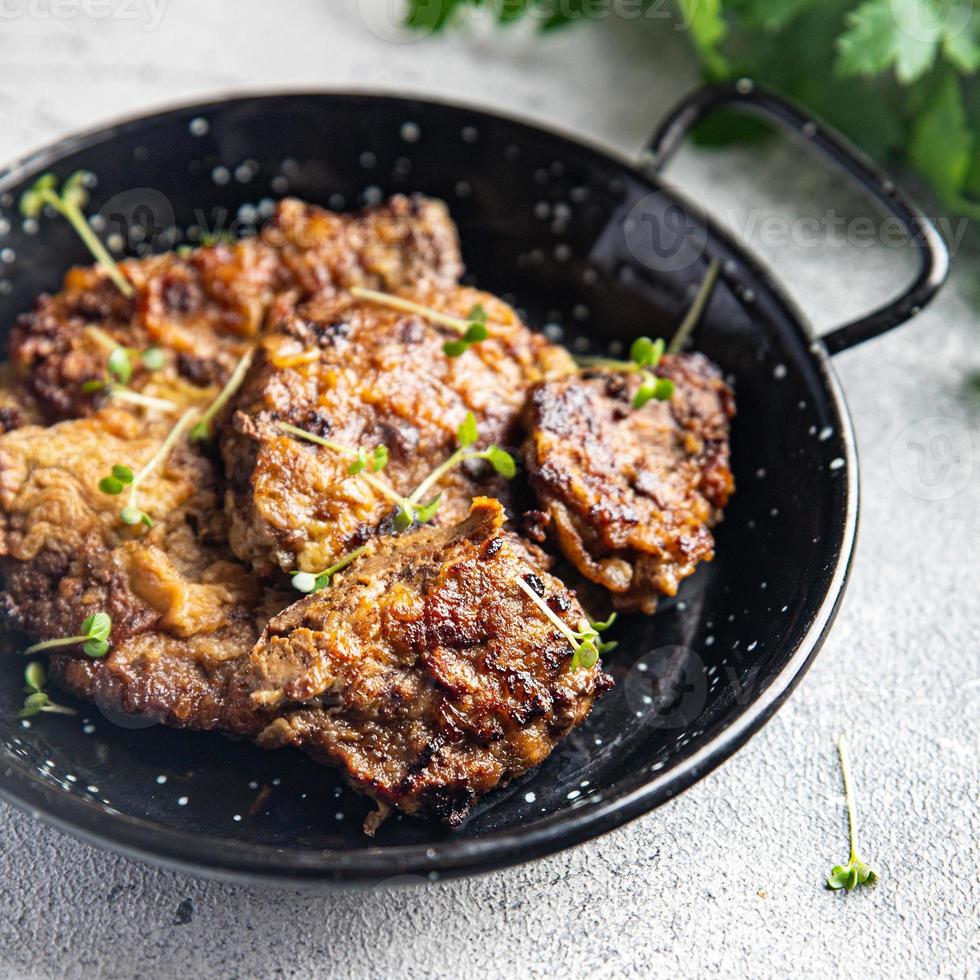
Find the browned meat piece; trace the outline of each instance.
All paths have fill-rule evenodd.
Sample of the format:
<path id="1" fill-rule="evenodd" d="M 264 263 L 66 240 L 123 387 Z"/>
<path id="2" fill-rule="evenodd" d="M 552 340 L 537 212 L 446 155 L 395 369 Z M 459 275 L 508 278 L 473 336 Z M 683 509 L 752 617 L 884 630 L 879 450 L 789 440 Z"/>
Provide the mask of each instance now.
<path id="1" fill-rule="evenodd" d="M 8 623 L 39 641 L 75 635 L 83 618 L 99 610 L 109 613 L 113 621 L 111 653 L 102 660 L 90 660 L 76 647 L 52 657 L 52 677 L 70 690 L 104 707 L 147 715 L 173 725 L 243 732 L 258 723 L 246 700 L 235 692 L 231 663 L 248 652 L 268 618 L 292 598 L 263 590 L 227 552 L 220 492 L 211 463 L 184 443 L 140 487 L 139 504 L 156 522 L 152 529 L 124 525 L 118 516 L 125 499 L 100 492 L 98 482 L 118 462 L 136 469 L 152 457 L 166 433 L 165 425 L 147 426 L 123 410 L 106 410 L 91 418 L 64 422 L 47 429 L 30 426 L 0 436 L 0 564 L 5 586 L 0 605 Z"/>
<path id="2" fill-rule="evenodd" d="M 338 215 L 292 199 L 281 202 L 276 213 L 259 236 L 242 241 L 123 262 L 122 267 L 136 294 L 127 300 L 97 266 L 71 269 L 59 294 L 40 297 L 35 310 L 19 319 L 9 342 L 10 359 L 24 383 L 30 386 L 50 420 L 87 415 L 104 405 L 106 394 L 83 391 L 84 382 L 107 377 L 107 358 L 114 342 L 140 351 L 155 345 L 167 353 L 166 367 L 152 374 L 138 369 L 130 385 L 136 390 L 184 404 L 195 404 L 212 396 L 254 337 L 302 304 L 314 302 L 352 285 L 391 289 L 422 279 L 451 284 L 462 270 L 455 230 L 443 204 L 420 198 L 395 197 L 377 208 L 355 215 Z"/>
<path id="3" fill-rule="evenodd" d="M 281 569 L 313 571 L 324 568 L 365 541 L 392 510 L 392 504 L 360 476 L 348 474 L 349 458 L 334 450 L 309 444 L 281 431 L 283 421 L 350 448 L 387 446 L 391 460 L 379 478 L 405 496 L 456 449 L 456 431 L 469 410 L 477 419 L 481 444 L 514 445 L 527 388 L 539 379 L 574 368 L 566 352 L 526 329 L 509 306 L 491 296 L 468 288 L 419 288 L 404 294 L 422 306 L 465 319 L 476 303 L 483 304 L 491 322 L 491 337 L 456 358 L 447 357 L 442 347 L 454 334 L 417 315 L 398 312 L 372 303 L 339 297 L 317 322 L 294 318 L 263 339 L 255 364 L 237 399 L 237 412 L 222 436 L 222 449 L 230 485 L 227 501 L 233 551 L 265 576 Z M 437 487 L 445 495 L 436 520 L 448 524 L 462 520 L 474 495 L 506 493 L 506 483 L 486 468 L 453 470 Z"/>
<path id="4" fill-rule="evenodd" d="M 300 297 L 306 299 L 355 285 L 390 291 L 421 280 L 447 286 L 455 284 L 463 273 L 457 232 L 444 204 L 417 195 L 409 197 L 399 195 L 372 209 L 353 215 L 342 215 L 293 199 L 284 200 L 260 237 L 276 250 Z"/>
<path id="5" fill-rule="evenodd" d="M 5 362 L 0 365 L 0 434 L 28 425 L 43 423 L 43 417 L 36 399 L 28 385 L 16 377 L 13 367 Z"/>
<path id="6" fill-rule="evenodd" d="M 379 540 L 372 556 L 353 566 L 332 588 L 302 600 L 272 620 L 250 657 L 254 706 L 278 715 L 257 739 L 264 747 L 298 745 L 318 760 L 337 766 L 351 785 L 377 801 L 380 810 L 366 824 L 369 834 L 391 806 L 408 813 L 429 812 L 457 825 L 478 797 L 544 761 L 560 739 L 589 715 L 595 697 L 613 683 L 598 667 L 571 669 L 572 647 L 516 583 L 520 577 L 534 587 L 560 618 L 576 630 L 586 617 L 574 596 L 560 582 L 527 562 L 502 528 L 503 514 L 499 502 L 479 497 L 463 525 Z"/>
<path id="7" fill-rule="evenodd" d="M 713 558 L 714 540 L 709 529 L 720 517 L 734 486 L 729 464 L 729 422 L 734 413 L 734 397 L 717 370 L 703 355 L 665 356 L 657 373 L 676 382 L 675 392 L 669 403 L 651 402 L 638 411 L 630 405 L 640 381 L 639 375 L 592 372 L 539 385 L 530 397 L 525 417 L 528 435 L 524 450 L 524 462 L 559 549 L 584 577 L 607 588 L 617 610 L 653 612 L 659 595 L 674 595 L 681 580 L 693 572 L 698 562 Z"/>

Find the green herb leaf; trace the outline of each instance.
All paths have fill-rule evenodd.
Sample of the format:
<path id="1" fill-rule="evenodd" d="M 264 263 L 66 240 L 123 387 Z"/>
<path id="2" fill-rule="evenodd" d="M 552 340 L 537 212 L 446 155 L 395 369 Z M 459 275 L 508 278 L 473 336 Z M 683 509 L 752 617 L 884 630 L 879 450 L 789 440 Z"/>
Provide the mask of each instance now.
<path id="1" fill-rule="evenodd" d="M 107 386 L 107 382 L 103 379 L 90 379 L 83 382 L 80 389 L 85 393 L 93 393 L 105 389 Z"/>
<path id="2" fill-rule="evenodd" d="M 101 479 L 99 482 L 98 487 L 101 492 L 111 495 L 117 495 L 122 493 L 124 489 L 123 483 L 113 476 L 109 476 Z"/>
<path id="3" fill-rule="evenodd" d="M 24 674 L 25 682 L 30 691 L 35 692 L 40 692 L 44 687 L 46 680 L 46 675 L 43 665 L 37 661 L 33 661 L 26 666 Z"/>
<path id="4" fill-rule="evenodd" d="M 108 356 L 108 367 L 109 371 L 119 383 L 124 385 L 128 383 L 132 376 L 133 370 L 129 356 L 125 349 L 118 347 Z"/>
<path id="5" fill-rule="evenodd" d="M 424 504 L 418 505 L 415 509 L 415 519 L 421 525 L 429 523 L 433 518 L 438 510 L 441 503 L 442 494 L 440 493 Z"/>
<path id="6" fill-rule="evenodd" d="M 348 469 L 349 474 L 356 475 L 363 471 L 367 465 L 367 457 L 363 449 L 358 449 L 355 459 L 349 464 Z"/>
<path id="7" fill-rule="evenodd" d="M 370 461 L 370 468 L 373 473 L 381 472 L 387 466 L 389 459 L 389 452 L 387 446 L 379 444 L 373 452 Z"/>
<path id="8" fill-rule="evenodd" d="M 488 320 L 488 314 L 483 304 L 477 303 L 471 309 L 468 314 L 467 319 L 475 324 L 486 324 Z"/>
<path id="9" fill-rule="evenodd" d="M 468 448 L 477 442 L 479 435 L 476 420 L 472 412 L 468 412 L 464 420 L 457 429 L 457 439 L 459 447 L 464 449 Z"/>
<path id="10" fill-rule="evenodd" d="M 141 361 L 145 369 L 149 371 L 157 371 L 163 368 L 166 364 L 166 354 L 162 349 L 155 347 L 151 347 L 141 353 Z"/>
<path id="11" fill-rule="evenodd" d="M 95 639 L 106 640 L 110 634 L 112 626 L 112 621 L 108 614 L 102 612 L 98 612 L 84 620 L 81 628 L 83 633 L 91 638 Z"/>
<path id="12" fill-rule="evenodd" d="M 455 358 L 460 356 L 468 350 L 470 345 L 464 338 L 456 340 L 446 341 L 443 345 L 443 350 L 446 355 L 451 358 Z"/>
<path id="13" fill-rule="evenodd" d="M 630 353 L 630 359 L 640 368 L 655 368 L 662 357 L 665 350 L 665 342 L 662 338 L 655 341 L 648 337 L 644 336 L 635 340 L 631 346 Z"/>
<path id="14" fill-rule="evenodd" d="M 109 644 L 106 640 L 98 639 L 93 639 L 86 642 L 83 646 L 83 650 L 89 657 L 97 659 L 105 656 L 109 649 Z"/>
<path id="15" fill-rule="evenodd" d="M 512 479 L 516 474 L 516 464 L 512 456 L 506 451 L 496 446 L 490 446 L 486 451 L 484 455 L 498 474 L 506 479 Z"/>
<path id="16" fill-rule="evenodd" d="M 25 700 L 23 708 L 17 712 L 16 717 L 20 719 L 31 717 L 39 713 L 48 702 L 48 696 L 43 692 L 38 692 L 28 696 Z"/>
<path id="17" fill-rule="evenodd" d="M 127 466 L 120 464 L 115 464 L 112 468 L 112 476 L 127 486 L 132 483 L 134 478 L 133 471 Z"/>

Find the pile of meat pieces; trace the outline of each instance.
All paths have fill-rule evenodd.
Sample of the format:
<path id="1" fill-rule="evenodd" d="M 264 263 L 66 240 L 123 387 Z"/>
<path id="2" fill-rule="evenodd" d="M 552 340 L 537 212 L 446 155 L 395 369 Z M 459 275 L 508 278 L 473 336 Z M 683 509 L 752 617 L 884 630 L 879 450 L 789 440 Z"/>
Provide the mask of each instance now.
<path id="1" fill-rule="evenodd" d="M 369 830 L 392 808 L 459 823 L 479 796 L 540 764 L 612 683 L 599 665 L 574 665 L 572 645 L 517 582 L 522 581 L 574 632 L 589 619 L 574 592 L 550 572 L 557 570 L 616 610 L 648 612 L 713 552 L 711 531 L 732 489 L 727 450 L 733 398 L 714 367 L 699 354 L 666 357 L 658 370 L 677 385 L 671 401 L 631 408 L 637 376 L 615 371 L 579 371 L 567 353 L 526 328 L 505 302 L 459 284 L 462 265 L 454 226 L 441 203 L 400 196 L 361 214 L 341 215 L 288 199 L 256 238 L 121 263 L 135 295 L 127 299 L 98 268 L 73 269 L 59 294 L 45 297 L 14 326 L 0 384 L 0 607 L 8 624 L 38 641 L 74 635 L 85 616 L 104 610 L 113 620 L 110 653 L 100 660 L 67 646 L 51 655 L 49 673 L 60 686 L 104 708 L 148 716 L 172 726 L 221 731 L 271 747 L 295 745 L 332 767 L 379 805 Z M 120 522 L 120 498 L 100 491 L 98 482 L 119 463 L 138 469 L 154 456 L 177 416 L 127 400 L 107 384 L 107 356 L 115 347 L 163 352 L 163 366 L 149 372 L 137 364 L 126 390 L 200 411 L 212 401 L 247 350 L 251 366 L 206 446 L 183 439 L 139 487 L 139 501 L 154 527 Z M 456 449 L 457 430 L 469 412 L 478 421 L 479 443 L 509 447 L 522 466 L 511 482 L 473 462 L 450 472 L 438 485 L 443 501 L 430 526 L 394 533 L 391 502 L 334 451 L 289 433 L 283 423 L 348 447 L 386 446 L 389 462 L 377 478 L 405 496 Z M 375 289 L 461 319 L 481 304 L 492 327 L 489 338 L 451 359 L 442 351 L 448 332 L 433 319 L 355 297 L 352 287 Z M 361 546 L 365 553 L 321 591 L 299 599 L 288 573 L 323 570 Z"/>

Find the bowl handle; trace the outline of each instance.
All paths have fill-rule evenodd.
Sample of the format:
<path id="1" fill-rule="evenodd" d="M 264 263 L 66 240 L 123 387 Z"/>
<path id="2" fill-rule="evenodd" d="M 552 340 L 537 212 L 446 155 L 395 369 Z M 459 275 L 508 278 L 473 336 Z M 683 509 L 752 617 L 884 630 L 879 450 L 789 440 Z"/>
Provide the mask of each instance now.
<path id="1" fill-rule="evenodd" d="M 733 106 L 759 116 L 783 130 L 799 134 L 842 170 L 887 212 L 902 223 L 902 230 L 919 257 L 919 269 L 915 281 L 896 299 L 861 317 L 836 328 L 821 338 L 830 354 L 845 350 L 898 326 L 917 314 L 934 296 L 948 275 L 949 253 L 944 240 L 930 219 L 900 190 L 890 178 L 839 133 L 806 113 L 796 105 L 746 79 L 734 83 L 705 86 L 686 96 L 666 117 L 648 142 L 639 161 L 642 171 L 652 177 L 658 175 L 698 122 L 720 107 Z"/>

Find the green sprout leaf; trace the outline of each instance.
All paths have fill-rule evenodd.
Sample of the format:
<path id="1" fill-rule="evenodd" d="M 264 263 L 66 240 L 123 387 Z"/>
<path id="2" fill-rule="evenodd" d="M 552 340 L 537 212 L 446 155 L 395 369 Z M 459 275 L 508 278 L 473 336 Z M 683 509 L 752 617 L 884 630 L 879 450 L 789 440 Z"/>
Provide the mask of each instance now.
<path id="1" fill-rule="evenodd" d="M 43 665 L 38 661 L 32 661 L 25 669 L 24 675 L 26 687 L 28 693 L 35 693 L 43 691 L 46 681 L 46 674 Z"/>
<path id="2" fill-rule="evenodd" d="M 25 700 L 23 708 L 17 713 L 16 717 L 21 719 L 31 717 L 41 712 L 43 708 L 48 702 L 48 695 L 41 691 L 28 695 Z"/>
<path id="3" fill-rule="evenodd" d="M 460 448 L 466 449 L 475 444 L 479 437 L 478 429 L 475 417 L 472 412 L 468 412 L 464 420 L 457 429 L 457 440 Z"/>
<path id="4" fill-rule="evenodd" d="M 144 368 L 148 371 L 157 371 L 163 368 L 166 364 L 166 354 L 162 349 L 155 347 L 151 347 L 141 353 L 140 358 Z"/>
<path id="5" fill-rule="evenodd" d="M 381 472 L 387 465 L 389 461 L 389 452 L 387 446 L 379 444 L 372 453 L 370 460 L 370 466 L 371 472 L 376 473 Z"/>
<path id="6" fill-rule="evenodd" d="M 516 464 L 514 458 L 506 451 L 496 446 L 490 446 L 485 453 L 485 457 L 490 463 L 494 470 L 501 476 L 507 479 L 512 479 L 516 474 Z"/>
<path id="7" fill-rule="evenodd" d="M 442 494 L 441 492 L 425 503 L 415 507 L 415 520 L 421 525 L 429 523 L 434 517 L 438 510 L 441 503 Z"/>
<path id="8" fill-rule="evenodd" d="M 666 345 L 664 339 L 658 339 L 654 342 L 650 337 L 643 336 L 634 340 L 630 350 L 630 359 L 640 368 L 652 368 L 656 367 L 663 355 Z"/>
<path id="9" fill-rule="evenodd" d="M 451 358 L 455 358 L 460 356 L 468 350 L 470 345 L 464 338 L 459 340 L 447 341 L 443 344 L 443 350 L 446 355 Z"/>
<path id="10" fill-rule="evenodd" d="M 349 474 L 356 475 L 360 473 L 366 468 L 368 460 L 365 451 L 359 448 L 357 451 L 357 457 L 352 461 L 348 467 Z"/>
<path id="11" fill-rule="evenodd" d="M 99 612 L 87 618 L 83 622 L 81 631 L 91 638 L 101 640 L 105 640 L 109 637 L 112 626 L 112 621 L 108 614 L 103 612 Z"/>
<path id="12" fill-rule="evenodd" d="M 118 383 L 126 385 L 132 377 L 133 369 L 128 352 L 122 347 L 116 347 L 108 357 L 108 369 Z"/>

